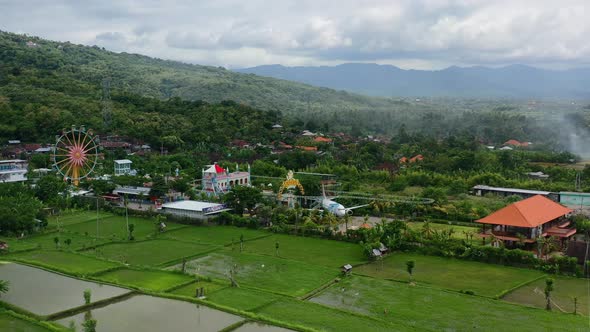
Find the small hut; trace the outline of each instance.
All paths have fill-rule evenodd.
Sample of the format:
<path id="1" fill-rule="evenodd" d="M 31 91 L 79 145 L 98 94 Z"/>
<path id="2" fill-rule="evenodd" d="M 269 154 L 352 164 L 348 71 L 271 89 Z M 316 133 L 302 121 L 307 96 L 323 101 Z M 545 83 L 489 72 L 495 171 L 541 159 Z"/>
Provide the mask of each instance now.
<path id="1" fill-rule="evenodd" d="M 348 264 L 342 266 L 341 270 L 343 275 L 350 275 L 352 271 L 352 265 Z"/>

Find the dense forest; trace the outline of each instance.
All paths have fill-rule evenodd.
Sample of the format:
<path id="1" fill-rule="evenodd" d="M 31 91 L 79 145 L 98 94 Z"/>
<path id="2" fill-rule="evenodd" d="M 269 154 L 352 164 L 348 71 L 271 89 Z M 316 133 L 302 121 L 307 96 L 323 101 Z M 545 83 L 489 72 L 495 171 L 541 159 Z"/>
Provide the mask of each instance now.
<path id="1" fill-rule="evenodd" d="M 588 110 L 581 105 L 559 102 L 530 102 L 510 100 L 398 99 L 373 98 L 281 80 L 231 72 L 221 68 L 192 65 L 131 54 L 110 52 L 100 48 L 48 41 L 29 36 L 0 32 L 0 109 L 5 120 L 0 125 L 0 139 L 18 138 L 27 141 L 51 140 L 56 130 L 84 121 L 87 126 L 102 132 L 113 129 L 124 133 L 133 132 L 149 133 L 147 141 L 154 143 L 155 137 L 178 136 L 187 144 L 196 143 L 198 136 L 190 138 L 198 129 L 187 127 L 200 126 L 214 127 L 206 123 L 210 115 L 200 112 L 206 110 L 222 115 L 212 109 L 219 107 L 227 109 L 235 106 L 210 106 L 228 100 L 252 113 L 252 122 L 258 116 L 254 109 L 271 112 L 267 121 L 277 121 L 280 113 L 284 122 L 314 131 L 331 132 L 344 131 L 358 136 L 369 134 L 395 135 L 402 126 L 409 132 L 419 132 L 436 137 L 445 137 L 460 132 L 469 132 L 483 142 L 496 143 L 511 139 L 547 143 L 559 148 L 567 148 L 569 137 L 563 137 L 568 131 L 554 125 L 556 121 L 572 126 L 586 125 Z M 104 82 L 109 82 L 113 113 L 113 128 L 104 128 L 100 113 Z M 152 131 L 148 128 L 134 128 L 152 120 L 158 123 L 158 130 Z M 583 121 L 568 121 L 563 115 L 577 112 Z M 234 135 L 232 130 L 221 130 L 225 136 Z M 169 131 L 178 128 L 180 133 Z"/>

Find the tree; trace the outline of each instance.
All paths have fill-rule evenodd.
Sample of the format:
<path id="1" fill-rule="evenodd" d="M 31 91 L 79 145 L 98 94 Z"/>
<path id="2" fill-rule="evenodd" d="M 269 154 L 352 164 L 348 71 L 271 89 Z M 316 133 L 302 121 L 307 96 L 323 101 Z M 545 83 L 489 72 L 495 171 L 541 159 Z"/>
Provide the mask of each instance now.
<path id="1" fill-rule="evenodd" d="M 280 242 L 276 241 L 275 246 L 275 254 L 278 258 L 279 254 L 279 243 Z"/>
<path id="2" fill-rule="evenodd" d="M 240 252 L 244 251 L 243 250 L 244 237 L 242 233 L 240 236 Z"/>
<path id="3" fill-rule="evenodd" d="M 55 200 L 59 195 L 64 193 L 67 188 L 67 184 L 61 179 L 53 175 L 48 175 L 43 177 L 36 183 L 35 188 L 35 194 L 37 198 L 46 203 L 52 200 Z"/>
<path id="4" fill-rule="evenodd" d="M 0 295 L 8 292 L 9 288 L 9 281 L 3 280 L 0 279 Z"/>
<path id="5" fill-rule="evenodd" d="M 55 243 L 56 249 L 58 248 L 60 240 L 59 237 L 54 237 L 53 242 Z"/>
<path id="6" fill-rule="evenodd" d="M 133 223 L 128 225 L 128 239 L 132 241 L 133 239 L 134 241 L 133 231 L 134 233 L 134 227 L 135 227 Z"/>
<path id="7" fill-rule="evenodd" d="M 152 186 L 150 192 L 150 196 L 158 197 L 159 198 L 165 196 L 168 192 L 169 187 L 168 186 L 165 181 L 164 177 L 157 175 L 152 178 Z"/>
<path id="8" fill-rule="evenodd" d="M 189 181 L 184 178 L 179 178 L 177 179 L 171 183 L 171 188 L 180 193 L 183 194 L 190 190 L 191 187 Z"/>
<path id="9" fill-rule="evenodd" d="M 36 218 L 41 219 L 41 213 L 42 203 L 36 198 L 28 187 L 19 183 L 0 183 L 0 232 L 15 233 L 28 233 L 33 232 L 37 224 Z"/>
<path id="10" fill-rule="evenodd" d="M 97 320 L 93 319 L 87 319 L 89 320 L 85 320 L 82 325 L 84 329 L 84 332 L 96 332 Z"/>
<path id="11" fill-rule="evenodd" d="M 65 240 L 64 241 L 64 242 L 68 247 L 69 248 L 72 242 L 73 241 L 69 238 Z"/>
<path id="12" fill-rule="evenodd" d="M 242 215 L 245 208 L 252 210 L 258 203 L 262 202 L 263 197 L 260 189 L 254 187 L 240 186 L 235 186 L 227 193 L 223 196 L 223 200 L 227 205 L 233 209 L 236 214 Z"/>
<path id="13" fill-rule="evenodd" d="M 415 266 L 415 262 L 412 260 L 410 260 L 406 262 L 406 267 L 407 271 L 409 274 L 409 279 L 411 283 L 412 281 L 413 270 Z"/>
<path id="14" fill-rule="evenodd" d="M 85 291 L 84 289 L 83 295 L 85 302 L 85 304 L 90 304 L 91 302 L 91 291 L 90 289 L 86 289 Z"/>
<path id="15" fill-rule="evenodd" d="M 546 300 L 546 310 L 551 310 L 551 293 L 554 289 L 553 282 L 554 284 L 554 280 L 551 278 L 547 278 L 545 281 L 545 287 L 544 292 Z"/>

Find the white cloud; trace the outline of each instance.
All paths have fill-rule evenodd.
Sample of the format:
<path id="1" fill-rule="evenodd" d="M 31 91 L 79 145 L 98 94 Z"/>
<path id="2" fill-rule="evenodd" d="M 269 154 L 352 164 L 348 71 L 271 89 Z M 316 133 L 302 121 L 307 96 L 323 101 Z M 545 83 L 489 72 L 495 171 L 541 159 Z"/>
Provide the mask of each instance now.
<path id="1" fill-rule="evenodd" d="M 590 2 L 586 0 L 438 0 L 347 0 L 335 1 L 289 0 L 270 2 L 264 0 L 170 1 L 143 0 L 90 1 L 57 0 L 51 1 L 0 0 L 0 29 L 30 34 L 52 39 L 99 45 L 110 49 L 198 63 L 237 67 L 272 63 L 295 64 L 326 64 L 357 61 L 407 65 L 415 64 L 421 68 L 455 64 L 460 65 L 483 64 L 497 65 L 515 63 L 558 67 L 590 65 L 590 47 L 586 40 L 590 32 Z"/>

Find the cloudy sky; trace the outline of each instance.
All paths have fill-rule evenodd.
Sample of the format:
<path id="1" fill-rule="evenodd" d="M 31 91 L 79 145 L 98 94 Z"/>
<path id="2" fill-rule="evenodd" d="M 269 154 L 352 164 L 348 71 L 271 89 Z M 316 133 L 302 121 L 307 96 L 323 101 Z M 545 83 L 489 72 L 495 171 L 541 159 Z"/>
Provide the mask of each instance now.
<path id="1" fill-rule="evenodd" d="M 397 65 L 403 68 L 438 69 L 453 65 L 484 65 L 495 66 L 518 63 L 553 68 L 590 67 L 590 0 L 389 0 L 385 1 L 319 0 L 213 0 L 209 1 L 167 0 L 0 0 L 0 30 L 29 34 L 55 40 L 102 46 L 113 51 L 124 51 L 187 62 L 236 68 L 266 64 L 301 65 L 332 65 L 347 62 L 372 62 Z"/>

